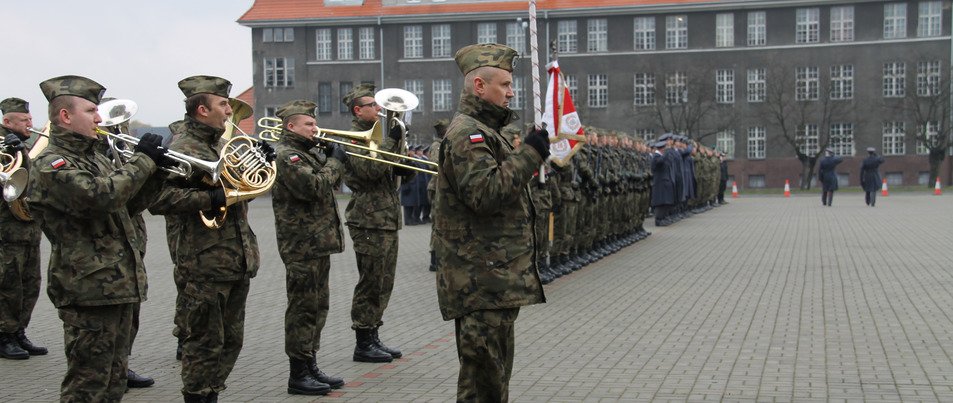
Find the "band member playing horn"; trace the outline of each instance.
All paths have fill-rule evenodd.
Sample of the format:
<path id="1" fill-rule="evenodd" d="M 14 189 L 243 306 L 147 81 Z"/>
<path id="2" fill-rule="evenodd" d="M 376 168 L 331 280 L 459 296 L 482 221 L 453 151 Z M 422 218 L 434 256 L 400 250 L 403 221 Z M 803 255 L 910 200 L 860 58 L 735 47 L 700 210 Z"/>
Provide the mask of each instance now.
<path id="1" fill-rule="evenodd" d="M 239 355 L 243 341 L 245 306 L 251 278 L 256 276 L 259 266 L 258 241 L 247 220 L 247 200 L 227 205 L 226 193 L 221 184 L 210 180 L 207 172 L 194 169 L 189 176 L 170 178 L 150 208 L 150 213 L 165 215 L 169 248 L 177 271 L 185 278 L 185 301 L 188 307 L 181 370 L 184 400 L 188 402 L 216 401 L 219 393 L 226 388 L 225 382 Z M 231 83 L 223 78 L 208 76 L 192 76 L 182 80 L 177 84 L 185 96 L 185 124 L 178 136 L 168 147 L 172 150 L 201 160 L 212 161 L 220 159 L 220 150 L 226 145 L 220 141 L 232 112 L 228 100 Z M 203 222 L 200 212 L 211 211 L 213 216 L 221 207 L 227 207 L 227 217 L 220 227 L 212 228 Z"/>
<path id="2" fill-rule="evenodd" d="M 356 345 L 353 356 L 353 361 L 368 362 L 389 362 L 402 356 L 400 351 L 386 346 L 380 341 L 379 328 L 394 285 L 398 247 L 398 231 L 401 227 L 401 209 L 397 193 L 399 176 L 409 180 L 416 174 L 413 170 L 359 158 L 347 158 L 344 182 L 353 192 L 345 212 L 346 221 L 354 246 L 359 279 L 354 291 L 351 310 L 352 326 L 356 333 Z M 362 84 L 351 89 L 342 100 L 352 113 L 352 130 L 362 131 L 371 129 L 382 109 L 375 101 L 373 84 Z M 395 152 L 403 141 L 403 130 L 395 124 L 381 144 L 380 149 Z M 360 150 L 359 154 L 367 154 L 367 150 Z"/>
<path id="3" fill-rule="evenodd" d="M 41 82 L 40 87 L 48 101 L 51 125 L 49 144 L 33 161 L 27 200 L 33 216 L 52 245 L 47 292 L 63 323 L 67 370 L 61 386 L 61 401 L 120 401 L 127 387 L 127 370 L 134 307 L 146 299 L 147 283 L 146 271 L 137 246 L 138 234 L 131 215 L 142 212 L 161 187 L 164 174 L 155 175 L 158 166 L 169 164 L 159 136 L 146 133 L 135 147 L 135 151 L 120 169 L 103 152 L 102 139 L 98 137 L 97 126 L 102 120 L 96 110 L 105 88 L 90 79 L 77 76 L 61 76 Z"/>
<path id="4" fill-rule="evenodd" d="M 36 221 L 25 221 L 15 216 L 8 203 L 0 198 L 0 243 L 3 247 L 0 253 L 0 291 L 0 357 L 11 359 L 27 359 L 32 355 L 43 355 L 49 353 L 45 347 L 35 345 L 26 337 L 25 330 L 29 324 L 34 307 L 38 299 L 41 284 L 40 251 L 41 229 Z M 0 101 L 0 110 L 3 114 L 3 124 L 0 128 L 0 136 L 4 141 L 4 153 L 11 155 L 19 154 L 22 159 L 21 166 L 30 172 L 28 149 L 23 143 L 31 136 L 32 120 L 27 101 L 12 97 Z"/>

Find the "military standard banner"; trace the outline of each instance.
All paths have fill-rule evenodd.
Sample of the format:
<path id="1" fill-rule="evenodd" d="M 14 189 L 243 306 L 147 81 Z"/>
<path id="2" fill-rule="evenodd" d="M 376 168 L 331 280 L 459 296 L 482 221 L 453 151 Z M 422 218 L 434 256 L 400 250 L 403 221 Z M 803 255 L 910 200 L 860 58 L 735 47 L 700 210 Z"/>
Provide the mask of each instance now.
<path id="1" fill-rule="evenodd" d="M 586 141 L 585 134 L 568 88 L 566 86 L 557 61 L 553 61 L 547 66 L 549 77 L 549 84 L 547 88 L 545 111 L 542 116 L 542 120 L 550 132 L 550 148 L 552 159 L 555 163 L 561 166 L 566 166 L 571 158 Z"/>

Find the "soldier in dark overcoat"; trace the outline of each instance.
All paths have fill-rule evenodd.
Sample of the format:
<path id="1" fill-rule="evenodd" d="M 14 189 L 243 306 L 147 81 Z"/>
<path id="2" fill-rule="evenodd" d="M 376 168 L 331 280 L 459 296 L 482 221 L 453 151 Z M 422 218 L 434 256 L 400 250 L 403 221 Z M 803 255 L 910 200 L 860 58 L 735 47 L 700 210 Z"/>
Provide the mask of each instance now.
<path id="1" fill-rule="evenodd" d="M 879 166 L 886 161 L 882 156 L 877 155 L 874 146 L 867 148 L 868 156 L 862 161 L 860 173 L 860 181 L 865 193 L 865 201 L 868 206 L 875 207 L 877 192 L 881 190 L 882 182 L 882 178 L 879 170 Z"/>
<path id="2" fill-rule="evenodd" d="M 662 151 L 666 146 L 665 141 L 659 141 L 653 145 L 654 151 L 651 158 L 651 169 L 653 180 L 651 204 L 655 211 L 655 226 L 664 226 L 669 224 L 669 216 L 674 205 L 677 201 L 677 194 L 675 180 L 673 173 L 672 162 Z"/>
<path id="3" fill-rule="evenodd" d="M 818 177 L 822 184 L 822 205 L 831 206 L 834 193 L 838 188 L 838 182 L 836 170 L 836 166 L 843 161 L 841 157 L 835 156 L 832 149 L 826 149 L 826 156 L 821 159 L 818 164 Z"/>

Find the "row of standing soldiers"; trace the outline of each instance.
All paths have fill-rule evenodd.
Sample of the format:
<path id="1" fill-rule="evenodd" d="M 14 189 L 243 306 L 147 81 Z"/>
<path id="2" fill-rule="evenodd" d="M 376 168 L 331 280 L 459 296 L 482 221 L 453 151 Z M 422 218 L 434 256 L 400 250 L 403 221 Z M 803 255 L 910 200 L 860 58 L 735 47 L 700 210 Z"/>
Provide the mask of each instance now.
<path id="1" fill-rule="evenodd" d="M 651 199 L 651 204 L 654 209 L 655 221 L 656 226 L 666 226 L 697 213 L 706 211 L 712 207 L 724 204 L 724 192 L 727 180 L 727 167 L 724 161 L 724 155 L 714 150 L 701 147 L 695 142 L 683 136 L 666 133 L 660 137 L 660 141 L 653 144 L 651 168 L 654 180 L 654 192 Z"/>

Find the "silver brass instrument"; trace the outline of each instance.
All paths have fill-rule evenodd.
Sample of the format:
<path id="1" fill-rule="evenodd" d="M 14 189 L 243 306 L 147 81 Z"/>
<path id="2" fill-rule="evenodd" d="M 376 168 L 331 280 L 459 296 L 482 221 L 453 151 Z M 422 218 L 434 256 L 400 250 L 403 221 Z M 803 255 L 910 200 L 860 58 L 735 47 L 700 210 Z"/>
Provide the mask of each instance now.
<path id="1" fill-rule="evenodd" d="M 396 126 L 400 127 L 402 131 L 402 139 L 407 135 L 407 129 L 403 119 L 405 113 L 412 110 L 418 106 L 419 102 L 418 98 L 412 92 L 397 88 L 386 88 L 376 93 L 374 97 L 376 103 L 386 111 L 384 115 L 386 125 L 385 129 L 389 132 L 390 129 Z M 406 142 L 401 141 L 402 147 Z"/>
<path id="2" fill-rule="evenodd" d="M 51 126 L 51 122 L 47 122 L 42 132 L 33 128 L 27 128 L 30 132 L 39 136 L 28 153 L 30 159 L 36 158 L 39 154 L 49 143 L 49 133 Z M 9 202 L 9 207 L 14 216 L 21 221 L 32 221 L 33 219 L 28 206 L 24 198 L 21 197 Z"/>
<path id="3" fill-rule="evenodd" d="M 2 172 L 0 172 L 0 186 L 2 186 L 2 196 L 5 201 L 9 203 L 13 202 L 18 199 L 26 188 L 29 178 L 27 170 L 21 166 L 23 161 L 23 151 L 18 151 L 14 154 L 8 154 L 5 149 L 0 155 L 0 164 L 2 164 Z"/>

